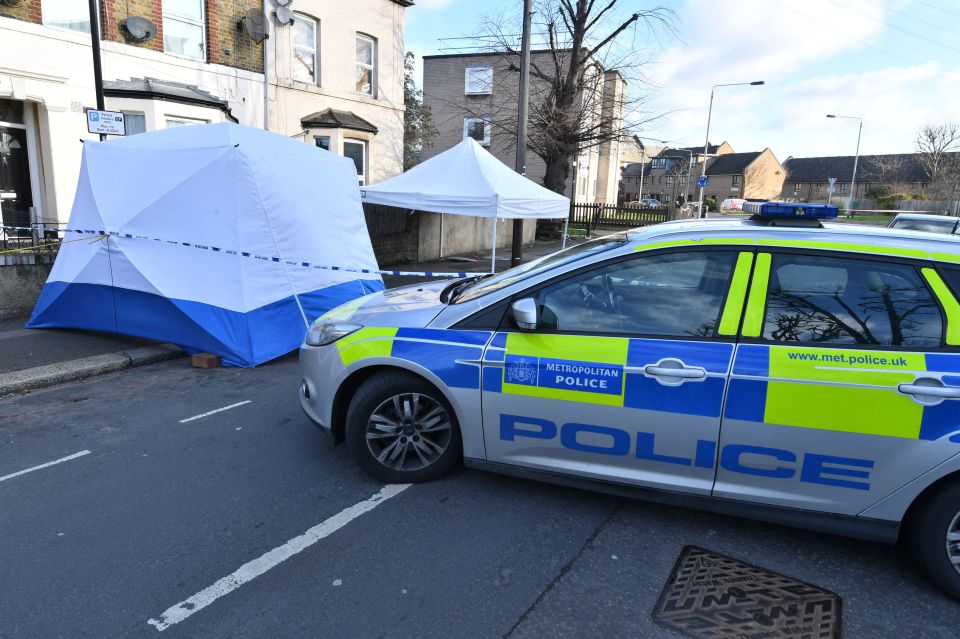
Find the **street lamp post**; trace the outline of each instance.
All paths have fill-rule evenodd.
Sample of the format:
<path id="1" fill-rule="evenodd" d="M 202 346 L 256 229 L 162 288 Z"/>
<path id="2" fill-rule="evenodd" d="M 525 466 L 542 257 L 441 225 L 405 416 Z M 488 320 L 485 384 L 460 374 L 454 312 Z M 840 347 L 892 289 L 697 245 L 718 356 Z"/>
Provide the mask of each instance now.
<path id="1" fill-rule="evenodd" d="M 825 117 L 832 118 L 855 119 L 859 121 L 859 125 L 855 157 L 850 185 L 850 190 L 847 205 L 847 217 L 852 216 L 853 200 L 855 193 L 857 168 L 859 153 L 859 147 L 861 138 L 863 118 L 858 116 L 852 116 L 829 114 Z"/>
<path id="2" fill-rule="evenodd" d="M 748 85 L 755 86 L 764 85 L 765 81 L 752 81 L 754 82 L 733 83 L 712 85 L 708 112 L 708 116 L 703 160 L 701 164 L 701 178 L 705 176 L 709 143 L 709 134 L 712 111 L 712 106 L 715 89 L 720 87 L 739 86 L 744 86 Z M 703 209 L 704 191 L 704 187 L 699 185 L 698 212 L 698 217 L 702 218 L 705 217 Z"/>

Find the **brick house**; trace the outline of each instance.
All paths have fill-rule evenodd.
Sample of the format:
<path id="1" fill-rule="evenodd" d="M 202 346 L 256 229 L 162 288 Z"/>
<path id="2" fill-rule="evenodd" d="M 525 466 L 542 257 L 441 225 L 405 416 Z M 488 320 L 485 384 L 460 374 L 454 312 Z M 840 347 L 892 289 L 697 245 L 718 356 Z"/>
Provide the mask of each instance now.
<path id="1" fill-rule="evenodd" d="M 353 158 L 362 180 L 381 179 L 400 173 L 403 117 L 402 73 L 404 12 L 411 0 L 355 0 L 348 5 L 320 0 L 297 0 L 291 23 L 277 18 L 275 0 L 98 0 L 105 108 L 124 112 L 128 135 L 174 126 L 232 121 L 297 137 Z M 29 215 L 41 219 L 65 221 L 70 211 L 81 159 L 76 139 L 97 139 L 87 132 L 85 111 L 96 106 L 90 43 L 90 18 L 85 0 L 21 0 L 0 5 L 0 41 L 3 53 L 0 68 L 0 134 L 18 179 L 0 186 L 5 193 L 4 217 Z M 264 45 L 253 26 L 264 13 L 269 37 Z M 327 111 L 342 114 L 337 120 L 325 121 L 317 116 Z"/>
<path id="2" fill-rule="evenodd" d="M 780 196 L 785 201 L 814 202 L 826 202 L 830 196 L 830 178 L 834 178 L 832 197 L 845 199 L 850 196 L 850 182 L 853 170 L 854 156 L 833 156 L 829 157 L 789 158 L 784 162 L 786 176 Z M 862 155 L 858 158 L 854 201 L 867 200 L 867 194 L 876 187 L 884 187 L 891 193 L 902 193 L 912 195 L 939 196 L 930 189 L 930 179 L 919 154 L 888 154 L 884 155 Z"/>
<path id="3" fill-rule="evenodd" d="M 621 200 L 627 202 L 635 201 L 646 198 L 653 198 L 665 202 L 674 202 L 679 194 L 688 196 L 696 191 L 695 184 L 703 157 L 703 145 L 677 148 L 665 148 L 652 155 L 650 161 L 643 164 L 643 172 L 641 176 L 641 163 L 627 164 L 621 172 Z M 719 144 L 707 144 L 707 158 L 733 153 L 733 147 L 725 141 Z M 641 177 L 643 182 L 641 195 Z M 686 170 L 689 162 L 689 172 Z"/>
<path id="4" fill-rule="evenodd" d="M 781 191 L 785 174 L 783 167 L 768 147 L 760 152 L 732 153 L 713 158 L 707 165 L 706 174 L 710 182 L 704 189 L 704 199 L 712 198 L 716 199 L 718 207 L 725 198 L 740 198 L 754 200 L 768 200 L 777 198 Z M 697 196 L 698 191 L 695 183 L 691 188 L 691 199 Z"/>

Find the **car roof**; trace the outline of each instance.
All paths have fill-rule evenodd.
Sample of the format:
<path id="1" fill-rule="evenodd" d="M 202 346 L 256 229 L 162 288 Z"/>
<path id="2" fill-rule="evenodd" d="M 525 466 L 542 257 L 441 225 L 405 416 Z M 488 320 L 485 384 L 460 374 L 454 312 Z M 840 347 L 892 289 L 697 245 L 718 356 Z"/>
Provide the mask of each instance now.
<path id="1" fill-rule="evenodd" d="M 798 226 L 773 226 L 747 218 L 710 218 L 703 220 L 687 220 L 668 222 L 629 231 L 627 235 L 634 248 L 694 244 L 745 244 L 822 249 L 960 262 L 960 237 L 949 235 L 939 235 L 926 232 L 856 224 L 824 223 L 821 228 Z"/>
<path id="2" fill-rule="evenodd" d="M 898 213 L 894 220 L 906 220 L 929 221 L 957 224 L 958 218 L 951 216 L 932 214 L 910 213 Z"/>

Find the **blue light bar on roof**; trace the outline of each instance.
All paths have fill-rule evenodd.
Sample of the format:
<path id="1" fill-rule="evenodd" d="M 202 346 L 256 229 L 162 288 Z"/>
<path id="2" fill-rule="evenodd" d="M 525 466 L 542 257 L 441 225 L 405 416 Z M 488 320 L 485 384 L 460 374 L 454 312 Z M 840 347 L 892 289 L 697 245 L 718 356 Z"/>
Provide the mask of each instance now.
<path id="1" fill-rule="evenodd" d="M 767 218 L 800 218 L 833 219 L 838 216 L 838 206 L 830 204 L 792 203 L 785 202 L 744 202 L 742 206 L 743 212 Z"/>

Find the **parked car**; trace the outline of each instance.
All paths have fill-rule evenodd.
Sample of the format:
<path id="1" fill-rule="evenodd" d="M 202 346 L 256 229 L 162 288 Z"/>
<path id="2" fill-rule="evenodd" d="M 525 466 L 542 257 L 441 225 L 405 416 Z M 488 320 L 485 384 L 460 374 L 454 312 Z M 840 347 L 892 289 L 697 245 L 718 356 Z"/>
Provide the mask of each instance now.
<path id="1" fill-rule="evenodd" d="M 945 234 L 957 234 L 960 222 L 960 218 L 950 216 L 925 214 L 905 213 L 900 213 L 891 221 L 888 227 L 904 230 L 913 230 Z"/>
<path id="2" fill-rule="evenodd" d="M 659 200 L 651 198 L 647 198 L 639 200 L 639 204 L 642 206 L 656 207 L 661 206 L 661 202 Z"/>
<path id="3" fill-rule="evenodd" d="M 722 201 L 721 208 L 723 210 L 742 210 L 742 204 L 747 200 L 739 198 L 727 198 Z"/>
<path id="4" fill-rule="evenodd" d="M 298 395 L 309 419 L 346 446 L 356 463 L 381 482 L 405 483 L 436 479 L 462 461 L 472 467 L 878 541 L 908 540 L 921 565 L 950 595 L 960 597 L 960 238 L 864 226 L 823 224 L 816 216 L 838 214 L 835 207 L 766 203 L 750 218 L 669 222 L 599 238 L 497 274 L 409 286 L 367 296 L 331 311 L 311 325 L 300 351 L 303 378 Z"/>

